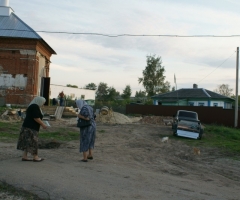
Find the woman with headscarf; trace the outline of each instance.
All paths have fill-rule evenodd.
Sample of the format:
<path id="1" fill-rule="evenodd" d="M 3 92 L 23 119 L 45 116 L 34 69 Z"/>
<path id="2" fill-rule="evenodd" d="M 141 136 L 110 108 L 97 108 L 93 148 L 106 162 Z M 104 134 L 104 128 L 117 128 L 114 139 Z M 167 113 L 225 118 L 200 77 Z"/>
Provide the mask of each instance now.
<path id="1" fill-rule="evenodd" d="M 44 160 L 43 158 L 39 158 L 38 155 L 38 135 L 40 127 L 41 125 L 43 129 L 46 129 L 47 127 L 42 120 L 43 116 L 43 114 L 41 108 L 44 104 L 46 100 L 45 99 L 44 97 L 36 96 L 31 102 L 28 106 L 27 110 L 26 111 L 26 116 L 22 125 L 17 145 L 17 149 L 23 151 L 22 160 L 23 161 L 29 161 L 40 162 Z M 33 159 L 29 159 L 27 155 L 29 153 L 33 154 Z"/>
<path id="2" fill-rule="evenodd" d="M 84 162 L 87 162 L 89 158 L 91 161 L 93 158 L 93 152 L 95 140 L 96 130 L 96 125 L 94 117 L 93 108 L 87 104 L 84 100 L 76 100 L 76 104 L 80 111 L 77 117 L 86 120 L 91 120 L 91 125 L 86 127 L 81 127 L 80 130 L 80 153 L 83 152 L 83 159 L 80 161 Z"/>

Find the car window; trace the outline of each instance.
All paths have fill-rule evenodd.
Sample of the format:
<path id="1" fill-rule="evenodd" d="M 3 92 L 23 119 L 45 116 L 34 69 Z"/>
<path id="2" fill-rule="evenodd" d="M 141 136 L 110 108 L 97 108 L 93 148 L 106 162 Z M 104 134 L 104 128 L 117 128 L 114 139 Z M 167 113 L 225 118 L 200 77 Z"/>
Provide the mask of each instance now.
<path id="1" fill-rule="evenodd" d="M 196 113 L 186 112 L 180 112 L 179 115 L 179 117 L 185 117 L 192 118 L 196 119 L 197 118 Z"/>

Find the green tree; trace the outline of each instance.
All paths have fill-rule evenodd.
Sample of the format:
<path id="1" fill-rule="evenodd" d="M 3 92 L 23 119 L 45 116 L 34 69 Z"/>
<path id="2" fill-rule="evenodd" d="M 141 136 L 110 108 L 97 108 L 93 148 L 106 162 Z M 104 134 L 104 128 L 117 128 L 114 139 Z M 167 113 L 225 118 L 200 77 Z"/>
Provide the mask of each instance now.
<path id="1" fill-rule="evenodd" d="M 110 101 L 114 101 L 116 98 L 116 97 L 120 95 L 118 91 L 115 91 L 117 90 L 113 87 L 109 87 L 108 90 L 108 95 L 107 99 Z"/>
<path id="2" fill-rule="evenodd" d="M 158 92 L 159 93 L 165 93 L 170 91 L 170 86 L 171 88 L 170 83 L 171 82 L 165 81 L 164 83 Z"/>
<path id="3" fill-rule="evenodd" d="M 98 86 L 98 88 L 96 94 L 96 99 L 100 101 L 106 101 L 108 97 L 108 88 L 109 90 L 107 83 L 100 82 Z"/>
<path id="4" fill-rule="evenodd" d="M 222 95 L 229 97 L 230 97 L 234 94 L 232 94 L 233 90 L 234 89 L 230 88 L 228 84 L 220 84 L 222 85 L 218 85 L 217 88 L 213 91 L 215 92 Z"/>
<path id="5" fill-rule="evenodd" d="M 146 59 L 147 65 L 144 71 L 143 72 L 143 76 L 142 78 L 138 78 L 139 83 L 142 83 L 145 89 L 148 96 L 152 96 L 158 93 L 168 92 L 170 89 L 170 85 L 168 81 L 164 82 L 165 80 L 164 72 L 165 72 L 164 66 L 162 66 L 162 62 L 161 57 L 157 57 L 154 55 L 152 56 L 147 56 L 147 61 Z"/>
<path id="6" fill-rule="evenodd" d="M 144 91 L 140 91 L 142 90 L 138 91 L 140 92 L 136 91 L 135 96 L 137 98 L 142 98 L 146 96 L 146 92 Z"/>
<path id="7" fill-rule="evenodd" d="M 123 91 L 122 95 L 121 95 L 123 99 L 130 99 L 132 93 L 130 85 L 126 85 L 125 89 Z"/>
<path id="8" fill-rule="evenodd" d="M 67 87 L 78 88 L 78 86 L 69 84 L 66 85 Z"/>
<path id="9" fill-rule="evenodd" d="M 97 85 L 94 83 L 90 83 L 86 85 L 85 88 L 86 89 L 92 90 L 96 90 L 97 89 Z"/>
<path id="10" fill-rule="evenodd" d="M 142 90 L 138 91 L 140 92 L 136 91 L 135 96 L 135 98 L 137 101 L 144 102 L 146 101 L 146 92 L 144 91 L 140 91 Z"/>

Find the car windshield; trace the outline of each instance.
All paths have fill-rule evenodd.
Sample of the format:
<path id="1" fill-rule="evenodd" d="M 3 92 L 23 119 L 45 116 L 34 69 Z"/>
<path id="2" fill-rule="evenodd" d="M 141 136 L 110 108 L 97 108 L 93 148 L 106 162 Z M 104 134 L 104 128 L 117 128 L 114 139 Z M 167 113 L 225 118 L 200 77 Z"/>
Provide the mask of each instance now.
<path id="1" fill-rule="evenodd" d="M 186 117 L 190 118 L 197 119 L 197 117 L 196 113 L 190 112 L 179 112 L 179 117 Z"/>

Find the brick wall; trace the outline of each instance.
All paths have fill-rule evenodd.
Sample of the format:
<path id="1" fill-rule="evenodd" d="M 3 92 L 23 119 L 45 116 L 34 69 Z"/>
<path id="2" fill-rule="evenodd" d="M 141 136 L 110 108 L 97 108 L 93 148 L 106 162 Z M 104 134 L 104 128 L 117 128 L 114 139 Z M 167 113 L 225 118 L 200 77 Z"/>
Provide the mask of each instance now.
<path id="1" fill-rule="evenodd" d="M 45 56 L 47 60 L 50 59 L 51 54 L 48 49 L 44 48 L 44 47 L 38 40 L 28 39 L 24 39 L 0 38 L 0 65 L 2 69 L 4 74 L 10 74 L 13 78 L 17 75 L 20 74 L 27 78 L 27 83 L 25 88 L 19 87 L 16 85 L 12 87 L 4 88 L 4 92 L 0 92 L 0 97 L 5 98 L 5 104 L 27 105 L 34 97 L 38 95 L 38 90 L 41 86 L 38 84 L 40 83 L 39 78 L 40 78 L 38 74 L 39 70 L 39 58 L 36 54 L 32 55 L 22 54 L 21 55 L 20 50 L 27 50 L 40 51 L 41 55 Z M 0 86 L 5 87 L 2 82 Z"/>

